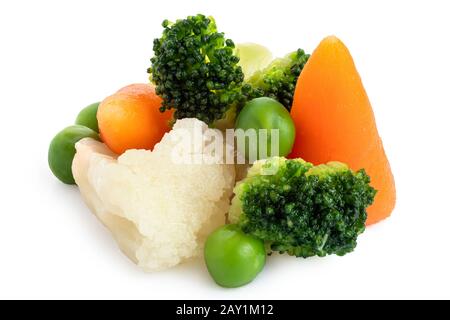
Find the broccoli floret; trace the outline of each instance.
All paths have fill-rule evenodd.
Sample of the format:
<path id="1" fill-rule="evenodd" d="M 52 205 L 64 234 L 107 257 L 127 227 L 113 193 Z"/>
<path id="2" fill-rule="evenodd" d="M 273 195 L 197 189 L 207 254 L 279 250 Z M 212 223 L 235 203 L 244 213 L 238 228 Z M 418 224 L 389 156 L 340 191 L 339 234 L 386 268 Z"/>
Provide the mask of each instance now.
<path id="1" fill-rule="evenodd" d="M 172 23 L 166 20 L 162 24 L 164 30 L 161 38 L 155 39 L 153 44 L 154 56 L 151 60 L 151 66 L 148 70 L 151 81 L 156 85 L 156 93 L 163 98 L 161 112 L 175 108 L 174 119 L 195 117 L 213 126 L 231 127 L 234 122 L 236 115 L 246 102 L 254 98 L 265 96 L 273 98 L 277 100 L 290 110 L 297 79 L 309 57 L 304 51 L 300 49 L 282 58 L 276 59 L 263 69 L 246 78 L 239 63 L 239 53 L 232 40 L 226 39 L 223 33 L 218 32 L 214 18 L 198 14 Z M 269 51 L 260 45 L 257 50 L 265 50 L 263 57 L 268 56 Z"/>
<path id="2" fill-rule="evenodd" d="M 276 157 L 270 159 L 257 161 L 249 171 L 247 177 L 236 186 L 235 193 L 228 219 L 233 223 L 238 223 L 244 232 L 251 234 L 265 241 L 271 250 L 299 257 L 322 256 L 330 254 L 344 255 L 352 251 L 357 246 L 357 237 L 365 230 L 366 208 L 373 202 L 376 191 L 369 185 L 370 179 L 363 169 L 353 173 L 345 164 L 333 162 L 315 167 L 311 164 L 300 159 L 289 160 Z"/>
<path id="3" fill-rule="evenodd" d="M 254 87 L 250 94 L 250 98 L 254 98 L 264 96 L 272 98 L 278 101 L 290 110 L 292 105 L 294 92 L 298 78 L 305 65 L 308 60 L 310 55 L 306 54 L 303 49 L 298 49 L 298 50 L 289 54 L 282 58 L 274 59 L 265 69 L 255 72 L 247 82 Z"/>
<path id="4" fill-rule="evenodd" d="M 226 113 L 230 106 L 245 98 L 242 94 L 242 86 L 244 75 L 241 68 L 238 64 L 239 59 L 234 53 L 234 44 L 232 40 L 225 38 L 223 33 L 218 32 L 214 19 L 201 14 L 171 23 L 166 20 L 162 24 L 164 29 L 162 37 L 154 40 L 153 48 L 154 56 L 151 60 L 152 65 L 148 70 L 151 80 L 156 86 L 156 93 L 161 96 L 163 100 L 161 112 L 172 108 L 176 110 L 174 115 L 175 119 L 194 117 L 210 124 L 217 120 L 224 118 Z"/>

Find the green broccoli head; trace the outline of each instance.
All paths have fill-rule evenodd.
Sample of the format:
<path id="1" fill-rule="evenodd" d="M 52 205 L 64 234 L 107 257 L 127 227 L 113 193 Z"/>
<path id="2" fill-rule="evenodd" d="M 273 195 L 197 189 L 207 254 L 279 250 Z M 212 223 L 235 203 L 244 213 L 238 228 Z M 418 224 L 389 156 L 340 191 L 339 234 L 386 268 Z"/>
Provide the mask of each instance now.
<path id="1" fill-rule="evenodd" d="M 151 60 L 151 66 L 148 70 L 151 81 L 156 85 L 156 93 L 161 96 L 163 100 L 161 112 L 172 108 L 176 110 L 174 115 L 175 119 L 193 117 L 210 124 L 219 119 L 223 118 L 231 105 L 243 98 L 241 91 L 244 75 L 241 68 L 238 64 L 239 59 L 234 53 L 234 42 L 225 38 L 223 33 L 218 32 L 214 19 L 201 14 L 171 23 L 166 20 L 163 24 L 164 31 L 162 37 L 154 40 L 153 48 L 154 56 Z"/>
<path id="2" fill-rule="evenodd" d="M 258 97 L 266 96 L 278 100 L 290 111 L 297 79 L 310 56 L 300 49 L 284 57 L 273 60 L 267 67 L 263 67 L 270 61 L 271 55 L 270 50 L 255 44 L 244 44 L 236 49 L 232 40 L 225 38 L 223 33 L 218 32 L 216 24 L 213 18 L 198 14 L 172 23 L 166 20 L 162 24 L 164 29 L 161 38 L 155 39 L 153 44 L 154 56 L 151 60 L 151 66 L 148 70 L 151 81 L 156 85 L 156 92 L 163 100 L 160 110 L 163 112 L 169 109 L 175 109 L 174 119 L 192 117 L 197 118 L 211 125 L 218 127 L 232 127 L 237 113 L 248 101 Z M 243 55 L 243 65 L 247 67 L 245 71 L 252 74 L 244 75 L 240 60 L 239 55 Z"/>
<path id="3" fill-rule="evenodd" d="M 264 240 L 271 250 L 299 257 L 322 256 L 330 254 L 344 255 L 352 251 L 357 246 L 357 237 L 365 230 L 366 208 L 373 202 L 376 191 L 369 185 L 370 179 L 363 169 L 354 173 L 344 164 L 337 162 L 333 162 L 315 167 L 311 164 L 300 159 L 289 160 L 277 157 L 266 160 L 257 161 L 249 171 L 247 177 L 236 186 L 235 193 L 228 219 L 233 223 L 239 224 L 243 231 Z"/>
<path id="4" fill-rule="evenodd" d="M 270 97 L 280 102 L 290 111 L 293 101 L 293 97 L 297 81 L 300 74 L 309 58 L 310 55 L 306 54 L 302 49 L 298 49 L 298 50 L 289 54 L 282 58 L 275 59 L 264 69 L 256 72 L 251 76 L 248 82 L 253 88 L 250 94 L 251 98 L 254 98 L 263 96 Z"/>

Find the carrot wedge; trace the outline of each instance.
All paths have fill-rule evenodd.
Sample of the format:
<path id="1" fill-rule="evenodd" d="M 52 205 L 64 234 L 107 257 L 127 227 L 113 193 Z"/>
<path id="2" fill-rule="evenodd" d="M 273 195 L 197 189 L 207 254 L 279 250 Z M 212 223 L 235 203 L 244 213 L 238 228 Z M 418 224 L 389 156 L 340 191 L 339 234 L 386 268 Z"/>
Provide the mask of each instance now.
<path id="1" fill-rule="evenodd" d="M 364 168 L 371 178 L 371 184 L 378 192 L 373 205 L 367 209 L 368 214 L 367 225 L 375 223 L 389 216 L 395 206 L 396 196 L 395 182 L 377 128 L 372 108 L 349 50 L 338 38 L 331 36 L 324 39 L 310 57 L 297 82 L 291 114 L 296 126 L 297 136 L 290 158 L 300 157 L 316 165 L 333 161 L 340 161 L 346 163 L 354 170 Z"/>

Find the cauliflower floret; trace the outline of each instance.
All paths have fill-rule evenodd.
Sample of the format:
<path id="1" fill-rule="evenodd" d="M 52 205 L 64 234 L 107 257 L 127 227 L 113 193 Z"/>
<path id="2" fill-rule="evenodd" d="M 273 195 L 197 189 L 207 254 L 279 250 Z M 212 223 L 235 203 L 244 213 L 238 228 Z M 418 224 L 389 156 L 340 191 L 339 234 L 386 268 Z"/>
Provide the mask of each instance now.
<path id="1" fill-rule="evenodd" d="M 129 150 L 118 158 L 103 144 L 90 138 L 81 140 L 76 146 L 77 152 L 73 164 L 73 173 L 82 195 L 88 206 L 112 233 L 122 251 L 134 262 L 147 271 L 155 271 L 172 267 L 186 260 L 200 255 L 207 235 L 219 226 L 224 224 L 235 179 L 235 170 L 233 165 L 219 164 L 175 164 L 173 160 L 173 150 L 180 145 L 174 138 L 175 130 L 171 130 L 152 151 L 142 150 Z M 194 128 L 200 126 L 203 134 L 208 127 L 202 122 L 195 119 L 177 120 L 174 129 L 188 129 L 195 141 L 191 141 L 194 146 L 205 140 L 205 135 L 193 135 Z M 202 149 L 184 145 L 182 150 L 190 155 L 202 157 Z"/>

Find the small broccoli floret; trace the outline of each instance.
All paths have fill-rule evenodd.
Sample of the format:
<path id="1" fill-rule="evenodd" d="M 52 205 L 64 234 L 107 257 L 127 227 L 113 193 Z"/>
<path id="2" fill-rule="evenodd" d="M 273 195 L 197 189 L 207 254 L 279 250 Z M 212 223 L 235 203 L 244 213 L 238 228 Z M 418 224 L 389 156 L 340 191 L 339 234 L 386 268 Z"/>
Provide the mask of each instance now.
<path id="1" fill-rule="evenodd" d="M 353 173 L 345 164 L 333 162 L 315 167 L 311 164 L 300 159 L 289 160 L 277 157 L 266 160 L 257 161 L 249 171 L 247 177 L 235 187 L 235 195 L 229 215 L 229 220 L 233 223 L 238 223 L 244 232 L 251 234 L 265 241 L 272 251 L 276 251 L 299 257 L 323 256 L 330 254 L 344 255 L 352 251 L 357 246 L 357 238 L 365 229 L 366 209 L 373 201 L 376 191 L 369 185 L 370 179 L 363 169 Z"/>
<path id="2" fill-rule="evenodd" d="M 216 23 L 213 18 L 199 14 L 173 23 L 165 20 L 162 25 L 164 29 L 161 38 L 155 39 L 153 44 L 154 56 L 151 60 L 151 66 L 148 70 L 151 81 L 156 85 L 156 92 L 163 100 L 160 112 L 175 108 L 174 119 L 197 118 L 212 126 L 221 127 L 232 127 L 237 114 L 247 101 L 264 96 L 270 97 L 277 100 L 290 110 L 297 79 L 309 57 L 304 51 L 300 49 L 282 58 L 275 59 L 267 67 L 255 72 L 255 70 L 270 61 L 271 53 L 264 47 L 257 45 L 243 45 L 239 48 L 235 48 L 233 41 L 225 38 L 224 34 L 217 31 Z M 244 75 L 240 62 L 239 54 L 243 55 L 243 65 L 247 66 L 246 72 L 254 74 Z"/>
<path id="3" fill-rule="evenodd" d="M 248 82 L 253 88 L 249 97 L 254 98 L 262 96 L 270 97 L 280 102 L 290 111 L 292 105 L 294 92 L 298 78 L 305 65 L 308 60 L 310 55 L 306 54 L 302 49 L 298 49 L 298 50 L 289 54 L 282 58 L 275 59 L 264 69 L 256 72 L 251 76 Z"/>
<path id="4" fill-rule="evenodd" d="M 156 93 L 161 96 L 163 100 L 161 112 L 172 108 L 176 110 L 174 115 L 175 119 L 188 118 L 197 118 L 209 124 L 224 117 L 230 106 L 242 99 L 241 89 L 244 75 L 240 66 L 238 66 L 239 59 L 234 53 L 234 43 L 230 39 L 226 39 L 223 33 L 218 32 L 214 19 L 201 14 L 171 23 L 166 20 L 163 24 L 164 31 L 162 37 L 153 41 L 154 56 L 151 60 L 152 65 L 148 70 L 151 80 L 156 86 Z"/>

